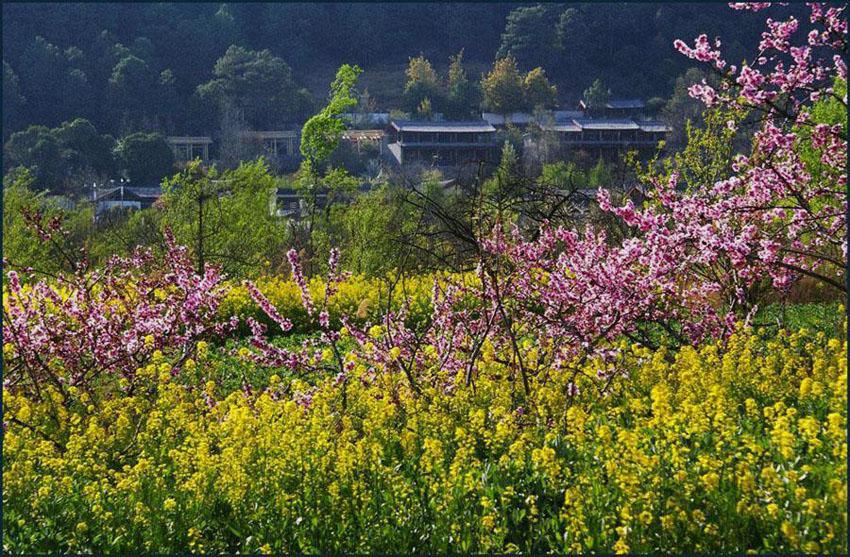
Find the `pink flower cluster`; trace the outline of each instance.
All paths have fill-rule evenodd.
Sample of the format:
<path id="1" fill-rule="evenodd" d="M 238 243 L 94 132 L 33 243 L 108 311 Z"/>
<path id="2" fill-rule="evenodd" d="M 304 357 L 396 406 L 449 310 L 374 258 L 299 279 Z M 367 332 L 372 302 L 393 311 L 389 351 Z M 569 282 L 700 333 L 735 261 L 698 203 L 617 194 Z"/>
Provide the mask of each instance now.
<path id="1" fill-rule="evenodd" d="M 184 248 L 175 245 L 171 236 L 167 235 L 167 252 L 159 259 L 150 250 L 138 249 L 131 258 L 113 257 L 103 269 L 90 270 L 83 264 L 72 274 L 61 274 L 52 279 L 37 280 L 24 287 L 17 272 L 8 271 L 9 289 L 3 313 L 4 325 L 4 342 L 12 347 L 5 355 L 5 386 L 30 390 L 39 394 L 45 384 L 52 384 L 65 394 L 70 386 L 91 390 L 95 381 L 101 376 L 125 378 L 127 390 L 134 388 L 137 369 L 145 365 L 157 350 L 178 349 L 186 351 L 199 339 L 225 328 L 227 324 L 216 324 L 214 317 L 224 291 L 222 277 L 215 268 L 209 266 L 202 277 L 196 274 Z"/>
<path id="2" fill-rule="evenodd" d="M 804 274 L 844 290 L 840 277 L 846 260 L 846 133 L 840 125 L 812 124 L 811 106 L 820 94 L 831 94 L 831 79 L 847 75 L 839 56 L 813 55 L 813 49 L 844 48 L 838 41 L 846 29 L 841 10 L 814 5 L 811 20 L 825 29 L 809 35 L 805 45 L 792 44 L 799 27 L 798 21 L 767 22 L 756 67 L 744 65 L 739 73 L 721 57 L 720 44 L 700 35 L 692 49 L 679 40 L 675 46 L 686 56 L 709 64 L 722 75 L 722 86 L 695 85 L 690 92 L 710 105 L 722 104 L 736 115 L 728 121 L 733 130 L 748 110 L 761 110 L 766 116 L 748 155 L 738 155 L 727 178 L 682 190 L 678 174 L 650 186 L 641 207 L 628 200 L 615 206 L 608 191 L 601 190 L 596 198 L 601 209 L 617 216 L 632 233 L 623 242 L 611 242 L 605 233 L 589 227 L 583 231 L 543 226 L 534 240 L 525 240 L 517 228 L 498 225 L 480 241 L 481 252 L 476 281 L 434 281 L 431 322 L 417 330 L 406 325 L 407 306 L 385 313 L 376 336 L 343 320 L 357 344 L 356 355 L 368 370 L 358 379 L 369 382 L 379 373 L 403 374 L 415 391 L 425 382 L 450 392 L 461 379 L 473 386 L 486 342 L 509 376 L 521 378 L 526 389 L 532 376 L 543 381 L 548 373 L 570 373 L 569 395 L 578 396 L 576 377 L 589 357 L 598 359 L 597 383 L 602 391 L 617 372 L 617 340 L 624 338 L 651 346 L 661 331 L 671 340 L 687 344 L 728 335 L 740 321 L 748 322 L 758 308 L 747 293 L 766 276 L 782 291 Z M 314 346 L 306 346 L 300 357 L 265 347 L 266 363 L 289 361 L 291 366 L 306 366 Z M 297 283 L 303 284 L 296 255 L 289 255 Z M 336 342 L 325 321 L 321 322 L 324 341 Z M 803 154 L 808 149 L 814 150 L 818 169 Z M 339 362 L 338 378 L 344 381 L 349 371 Z M 312 301 L 302 285 L 305 307 L 312 308 Z M 775 103 L 783 95 L 791 101 L 781 106 Z M 757 10 L 767 7 L 758 3 L 745 9 Z M 773 60 L 773 70 L 761 69 Z M 330 267 L 335 272 L 335 252 Z"/>

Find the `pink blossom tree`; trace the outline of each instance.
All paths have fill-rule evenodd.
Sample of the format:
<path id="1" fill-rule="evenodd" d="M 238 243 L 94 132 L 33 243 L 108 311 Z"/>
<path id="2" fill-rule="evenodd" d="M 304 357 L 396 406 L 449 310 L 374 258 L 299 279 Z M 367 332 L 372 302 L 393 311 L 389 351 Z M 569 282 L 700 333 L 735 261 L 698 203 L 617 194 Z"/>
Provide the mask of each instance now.
<path id="1" fill-rule="evenodd" d="M 120 386 L 127 393 L 137 388 L 137 370 L 149 362 L 156 351 L 177 351 L 182 354 L 172 370 L 176 373 L 198 340 L 221 330 L 229 324 L 216 323 L 215 314 L 224 292 L 223 278 L 216 268 L 208 266 L 203 275 L 197 275 L 184 247 L 176 246 L 171 235 L 166 233 L 166 253 L 159 258 L 149 249 L 137 249 L 131 257 L 113 257 L 102 269 L 90 269 L 86 258 L 62 251 L 73 271 L 39 278 L 37 269 L 15 267 L 14 262 L 4 261 L 5 266 L 14 268 L 8 272 L 8 292 L 4 299 L 4 387 L 25 390 L 41 400 L 46 387 L 51 386 L 67 404 L 72 388 L 90 394 L 93 399 Z M 62 245 L 53 237 L 63 233 L 59 221 L 42 222 L 38 215 L 31 215 L 30 220 L 43 241 Z M 31 280 L 22 285 L 20 273 Z"/>

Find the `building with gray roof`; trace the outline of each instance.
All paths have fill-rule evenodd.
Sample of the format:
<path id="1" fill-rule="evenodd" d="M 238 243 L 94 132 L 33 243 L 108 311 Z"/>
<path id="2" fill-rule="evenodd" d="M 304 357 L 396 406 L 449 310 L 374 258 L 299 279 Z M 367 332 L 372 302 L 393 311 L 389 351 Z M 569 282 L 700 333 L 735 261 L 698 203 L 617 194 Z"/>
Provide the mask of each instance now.
<path id="1" fill-rule="evenodd" d="M 496 145 L 496 128 L 485 120 L 475 121 L 445 121 L 441 122 L 392 120 L 387 129 L 387 149 L 393 161 L 400 166 L 416 163 L 438 166 L 455 166 L 476 163 L 490 163 L 496 161 L 498 156 Z"/>

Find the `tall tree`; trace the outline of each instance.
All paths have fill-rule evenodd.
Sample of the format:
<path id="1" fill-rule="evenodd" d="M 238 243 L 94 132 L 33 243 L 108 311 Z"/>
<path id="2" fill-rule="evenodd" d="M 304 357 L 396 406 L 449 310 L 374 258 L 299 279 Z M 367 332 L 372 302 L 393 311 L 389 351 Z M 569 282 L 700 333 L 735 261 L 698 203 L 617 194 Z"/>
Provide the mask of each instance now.
<path id="1" fill-rule="evenodd" d="M 663 108 L 661 113 L 662 119 L 671 126 L 673 131 L 667 138 L 668 145 L 676 151 L 682 148 L 688 143 L 687 130 L 688 122 L 695 124 L 699 123 L 701 115 L 704 109 L 704 105 L 689 95 L 688 90 L 692 85 L 701 83 L 703 79 L 707 79 L 706 74 L 698 68 L 691 68 L 676 78 L 672 95 Z"/>
<path id="2" fill-rule="evenodd" d="M 109 82 L 109 97 L 110 105 L 117 119 L 121 119 L 125 122 L 123 132 L 141 129 L 148 131 L 161 128 L 157 118 L 161 111 L 167 111 L 169 107 L 163 106 L 164 94 L 164 88 L 160 78 L 160 73 L 147 62 L 132 54 L 123 57 L 114 67 Z"/>
<path id="3" fill-rule="evenodd" d="M 279 264 L 283 262 L 284 252 L 283 248 L 287 239 L 286 222 L 279 219 L 271 212 L 278 184 L 264 160 L 257 160 L 219 174 L 216 170 L 205 171 L 197 162 L 192 162 L 181 172 L 165 182 L 164 186 L 162 227 L 171 228 L 177 241 L 193 249 L 197 270 L 202 271 L 208 262 L 218 263 L 231 276 L 254 275 L 266 269 L 266 262 Z"/>
<path id="4" fill-rule="evenodd" d="M 469 80 L 466 70 L 463 65 L 464 50 L 462 50 L 450 58 L 450 64 L 447 77 L 448 93 L 448 100 L 446 112 L 447 117 L 455 119 L 463 119 L 468 117 L 477 110 L 480 104 L 480 91 L 477 83 Z"/>
<path id="5" fill-rule="evenodd" d="M 326 221 L 330 218 L 331 203 L 337 195 L 347 193 L 356 188 L 357 180 L 350 176 L 342 169 L 326 169 L 328 159 L 338 146 L 340 134 L 345 130 L 345 124 L 340 116 L 358 104 L 354 89 L 358 77 L 362 71 L 358 66 L 344 64 L 339 68 L 330 88 L 330 98 L 327 105 L 317 114 L 313 116 L 307 121 L 302 129 L 300 149 L 304 159 L 299 172 L 298 189 L 302 191 L 306 198 L 308 206 L 308 216 L 306 226 L 306 248 L 308 252 L 308 263 L 312 266 L 314 253 L 313 234 L 318 207 L 318 194 L 322 192 L 326 193 L 325 216 Z"/>
<path id="6" fill-rule="evenodd" d="M 174 164 L 173 154 L 162 135 L 155 133 L 148 133 L 138 132 L 123 138 L 118 142 L 115 153 L 125 175 L 132 185 L 147 187 L 159 184 L 162 179 L 172 173 Z"/>
<path id="7" fill-rule="evenodd" d="M 4 59 L 3 64 L 2 114 L 3 136 L 4 141 L 15 131 L 20 122 L 24 121 L 22 111 L 24 106 L 25 100 L 20 91 L 19 79 L 9 64 Z"/>
<path id="8" fill-rule="evenodd" d="M 32 187 L 39 190 L 50 189 L 56 191 L 61 190 L 65 170 L 59 143 L 50 129 L 44 126 L 30 126 L 25 130 L 14 133 L 5 145 L 4 150 L 6 168 L 24 167 L 30 170 L 32 177 Z"/>
<path id="9" fill-rule="evenodd" d="M 358 66 L 352 66 L 345 64 L 340 67 L 330 88 L 330 99 L 327 105 L 317 114 L 311 117 L 303 126 L 300 150 L 307 164 L 315 171 L 322 164 L 337 147 L 340 135 L 345 129 L 345 125 L 340 116 L 358 104 L 354 89 L 358 77 L 362 71 Z"/>
<path id="10" fill-rule="evenodd" d="M 523 80 L 514 57 L 509 55 L 496 61 L 492 70 L 482 79 L 482 88 L 485 107 L 490 110 L 504 115 L 525 109 L 526 105 L 524 95 Z"/>
<path id="11" fill-rule="evenodd" d="M 549 4 L 538 4 L 530 6 L 523 6 L 515 9 L 508 15 L 504 31 L 501 37 L 501 44 L 497 55 L 500 59 L 512 55 L 523 67 L 530 68 L 537 64 L 549 65 L 556 61 L 556 57 L 562 53 L 562 47 L 557 25 L 563 7 Z"/>
<path id="12" fill-rule="evenodd" d="M 43 124 L 49 126 L 57 125 L 71 115 L 71 107 L 78 104 L 79 95 L 75 87 L 85 87 L 85 74 L 77 68 L 73 68 L 63 52 L 56 46 L 41 36 L 37 36 L 24 52 L 18 67 L 23 96 L 28 100 L 27 106 L 32 112 L 27 115 L 27 122 Z M 76 53 L 72 50 L 71 57 Z"/>
<path id="13" fill-rule="evenodd" d="M 404 109 L 409 112 L 417 112 L 424 99 L 429 99 L 429 102 L 435 110 L 440 111 L 444 108 L 446 94 L 443 88 L 438 75 L 431 63 L 425 56 L 421 55 L 410 59 L 405 73 L 406 77 L 403 100 Z"/>
<path id="14" fill-rule="evenodd" d="M 590 111 L 595 112 L 604 109 L 611 96 L 611 90 L 604 85 L 600 79 L 596 79 L 591 86 L 584 91 L 583 96 L 584 103 Z"/>
<path id="15" fill-rule="evenodd" d="M 214 79 L 198 87 L 197 92 L 201 98 L 216 106 L 221 111 L 231 108 L 241 111 L 248 125 L 258 129 L 266 129 L 299 119 L 308 114 L 312 103 L 312 98 L 306 90 L 298 87 L 293 78 L 291 68 L 281 59 L 274 56 L 269 50 L 253 51 L 234 45 L 229 47 L 224 55 L 217 61 L 213 70 Z"/>
<path id="16" fill-rule="evenodd" d="M 526 107 L 530 109 L 538 108 L 549 109 L 557 107 L 557 90 L 555 86 L 551 85 L 542 68 L 536 67 L 527 73 L 523 80 L 523 85 Z"/>
<path id="17" fill-rule="evenodd" d="M 91 121 L 79 118 L 64 124 L 52 131 L 60 146 L 66 169 L 73 175 L 79 175 L 83 178 L 96 177 L 103 178 L 112 177 L 116 171 L 116 167 L 112 151 L 116 142 L 111 136 L 99 134 Z"/>

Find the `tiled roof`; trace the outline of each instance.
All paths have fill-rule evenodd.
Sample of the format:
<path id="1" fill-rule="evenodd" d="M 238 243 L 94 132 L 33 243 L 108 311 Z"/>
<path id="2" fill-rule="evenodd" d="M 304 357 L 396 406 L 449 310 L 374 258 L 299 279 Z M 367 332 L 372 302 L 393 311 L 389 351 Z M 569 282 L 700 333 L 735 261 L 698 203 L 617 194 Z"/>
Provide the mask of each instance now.
<path id="1" fill-rule="evenodd" d="M 495 128 L 489 123 L 483 120 L 479 121 L 448 121 L 440 122 L 418 121 L 397 121 L 393 120 L 390 125 L 399 131 L 416 132 L 460 132 L 479 133 L 496 132 Z"/>
<path id="2" fill-rule="evenodd" d="M 640 126 L 631 119 L 611 119 L 603 118 L 593 119 L 586 118 L 572 120 L 584 130 L 635 130 L 640 129 Z"/>
<path id="3" fill-rule="evenodd" d="M 673 130 L 671 127 L 662 122 L 653 121 L 649 121 L 643 122 L 644 121 L 638 123 L 641 130 L 646 132 L 657 133 L 668 133 Z"/>
<path id="4" fill-rule="evenodd" d="M 607 104 L 606 102 L 606 107 L 610 109 L 640 109 L 645 107 L 644 101 L 639 99 L 618 99 L 614 100 L 610 100 Z"/>
<path id="5" fill-rule="evenodd" d="M 513 124 L 517 124 L 521 125 L 528 124 L 536 120 L 532 114 L 520 112 L 517 112 L 507 115 L 507 121 Z M 507 122 L 505 116 L 497 113 L 484 112 L 482 115 L 483 120 L 493 125 L 503 125 Z"/>

